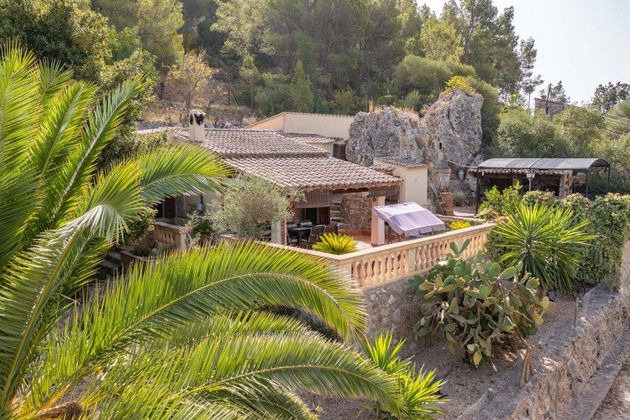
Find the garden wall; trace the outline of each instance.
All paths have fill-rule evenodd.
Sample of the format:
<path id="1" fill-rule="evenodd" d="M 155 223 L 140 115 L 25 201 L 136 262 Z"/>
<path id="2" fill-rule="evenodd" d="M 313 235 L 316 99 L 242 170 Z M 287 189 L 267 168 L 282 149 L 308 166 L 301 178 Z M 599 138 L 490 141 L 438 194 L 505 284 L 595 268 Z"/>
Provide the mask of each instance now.
<path id="1" fill-rule="evenodd" d="M 371 338 L 378 333 L 390 331 L 397 340 L 405 338 L 407 342 L 404 350 L 408 353 L 413 353 L 418 347 L 418 340 L 413 328 L 420 317 L 420 304 L 422 299 L 415 291 L 407 277 L 400 280 L 380 286 L 374 287 L 363 291 L 368 319 L 368 334 Z"/>
<path id="2" fill-rule="evenodd" d="M 504 388 L 500 390 L 489 390 L 467 411 L 459 418 L 468 419 L 504 418 L 509 419 L 532 418 L 536 419 L 565 417 L 567 413 L 572 413 L 574 398 L 593 386 L 589 381 L 598 370 L 607 354 L 612 350 L 616 342 L 630 326 L 630 241 L 625 244 L 620 276 L 619 291 L 612 294 L 607 285 L 600 285 L 591 290 L 583 297 L 578 319 L 577 328 L 560 328 L 548 342 L 538 342 L 535 348 L 533 365 L 538 372 L 522 387 L 509 391 Z M 591 404 L 596 408 L 600 401 L 594 400 Z"/>
<path id="3" fill-rule="evenodd" d="M 590 386 L 589 382 L 617 341 L 630 326 L 630 242 L 626 242 L 619 275 L 619 290 L 612 293 L 608 285 L 599 285 L 584 295 L 578 313 L 577 326 L 574 330 L 571 322 L 557 326 L 552 335 L 545 339 L 533 337 L 530 341 L 533 346 L 532 356 L 534 371 L 529 382 L 522 386 L 515 383 L 485 391 L 479 400 L 460 416 L 465 419 L 489 419 L 502 418 L 517 419 L 530 418 L 537 419 L 562 417 L 567 410 L 572 408 L 572 400 Z M 407 355 L 411 355 L 434 343 L 437 338 L 425 337 L 418 339 L 414 332 L 414 326 L 420 315 L 420 300 L 407 278 L 363 290 L 368 316 L 368 330 L 370 336 L 390 329 L 398 340 L 404 338 L 408 341 L 403 352 Z"/>

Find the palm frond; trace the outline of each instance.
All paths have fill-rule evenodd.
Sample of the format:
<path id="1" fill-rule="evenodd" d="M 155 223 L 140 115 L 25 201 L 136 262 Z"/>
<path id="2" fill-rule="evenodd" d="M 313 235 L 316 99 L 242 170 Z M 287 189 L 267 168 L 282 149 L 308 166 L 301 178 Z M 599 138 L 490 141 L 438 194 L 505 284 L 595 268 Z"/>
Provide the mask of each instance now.
<path id="1" fill-rule="evenodd" d="M 312 332 L 305 324 L 297 319 L 268 312 L 246 311 L 242 312 L 229 312 L 217 314 L 206 318 L 183 325 L 174 331 L 162 340 L 157 340 L 154 344 L 158 346 L 165 346 L 172 347 L 190 344 L 208 337 L 227 337 L 249 335 L 282 334 L 286 336 L 294 336 L 298 337 Z"/>
<path id="2" fill-rule="evenodd" d="M 255 243 L 225 243 L 215 247 L 193 250 L 185 254 L 174 254 L 156 264 L 135 266 L 130 271 L 125 281 L 114 282 L 103 296 L 76 314 L 78 327 L 65 331 L 51 339 L 54 344 L 44 358 L 46 374 L 39 375 L 52 384 L 70 383 L 108 362 L 120 351 L 136 344 L 144 345 L 158 337 L 165 337 L 196 320 L 202 320 L 210 315 L 231 311 L 253 310 L 279 306 L 294 308 L 318 319 L 342 337 L 350 337 L 363 329 L 365 318 L 359 295 L 353 292 L 318 260 L 287 250 L 274 248 Z"/>
<path id="3" fill-rule="evenodd" d="M 108 94 L 90 114 L 87 125 L 83 131 L 79 146 L 71 153 L 58 182 L 54 187 L 60 193 L 43 205 L 53 210 L 46 213 L 42 225 L 54 228 L 61 222 L 78 216 L 77 208 L 82 200 L 82 193 L 90 183 L 98 157 L 103 149 L 116 133 L 121 123 L 125 112 L 130 102 L 137 94 L 141 85 L 139 81 L 125 82 Z"/>
<path id="4" fill-rule="evenodd" d="M 326 340 L 314 333 L 293 337 L 276 334 L 206 338 L 187 347 L 171 349 L 157 349 L 154 353 L 145 351 L 130 364 L 123 363 L 109 372 L 107 378 L 99 384 L 92 401 L 98 402 L 110 395 L 119 393 L 130 383 L 159 384 L 170 389 L 170 396 L 164 401 L 172 404 L 182 400 L 202 398 L 209 402 L 226 402 L 250 413 L 255 418 L 277 416 L 282 418 L 292 411 L 297 418 L 312 418 L 307 408 L 294 396 L 294 391 L 305 391 L 327 396 L 359 398 L 382 402 L 392 413 L 397 413 L 402 400 L 395 377 L 388 374 L 374 366 L 348 346 Z"/>
<path id="5" fill-rule="evenodd" d="M 69 226 L 80 225 L 87 227 L 96 236 L 110 240 L 119 240 L 127 229 L 127 223 L 143 210 L 144 206 L 142 200 L 139 187 L 141 175 L 141 170 L 135 162 L 127 162 L 114 166 L 109 172 L 99 174 L 94 184 L 87 190 L 78 212 L 81 216 L 68 224 Z"/>
<path id="6" fill-rule="evenodd" d="M 42 176 L 53 174 L 58 167 L 67 157 L 72 146 L 76 147 L 82 134 L 82 127 L 90 104 L 96 91 L 96 87 L 77 82 L 55 95 L 53 100 L 48 100 L 47 109 L 40 130 L 39 135 L 31 153 L 32 157 Z"/>
<path id="7" fill-rule="evenodd" d="M 186 420 L 190 419 L 235 420 L 245 418 L 246 413 L 231 405 L 220 401 L 208 402 L 201 399 L 184 399 L 174 402 L 170 399 L 171 393 L 170 388 L 150 383 L 138 383 L 124 389 L 115 399 L 108 399 L 104 401 L 97 407 L 88 404 L 86 408 L 88 412 L 97 410 L 102 418 L 117 418 L 121 419 L 144 418 L 169 420 L 174 419 Z"/>
<path id="8" fill-rule="evenodd" d="M 215 153 L 194 145 L 178 145 L 178 146 L 150 151 L 138 156 L 137 159 L 143 171 L 142 181 L 143 197 L 147 205 L 153 205 L 165 197 L 194 192 L 218 191 L 220 187 L 219 180 L 228 176 L 230 172 L 226 166 Z"/>
<path id="9" fill-rule="evenodd" d="M 70 81 L 72 76 L 72 72 L 64 67 L 63 65 L 57 62 L 47 62 L 45 61 L 40 63 L 39 67 L 40 87 L 40 93 L 42 97 L 42 103 L 45 107 L 50 103 L 49 101 L 60 91 L 66 87 Z"/>
<path id="10" fill-rule="evenodd" d="M 33 343 L 38 343 L 49 330 L 63 310 L 54 299 L 65 282 L 73 273 L 77 263 L 82 257 L 90 238 L 79 230 L 65 229 L 60 231 L 49 232 L 37 242 L 33 248 L 14 259 L 12 265 L 6 270 L 4 281 L 0 286 L 0 354 L 0 407 L 7 407 L 22 380 L 21 375 L 35 354 L 36 347 Z"/>
<path id="11" fill-rule="evenodd" d="M 36 190 L 37 180 L 33 168 L 28 165 L 28 152 L 31 140 L 35 137 L 40 106 L 39 101 L 39 76 L 33 66 L 35 60 L 32 54 L 21 49 L 18 42 L 11 42 L 0 48 L 0 208 L 3 219 L 0 228 L 0 267 L 4 267 L 13 254 L 20 249 L 21 234 L 26 220 L 34 207 L 32 198 Z"/>

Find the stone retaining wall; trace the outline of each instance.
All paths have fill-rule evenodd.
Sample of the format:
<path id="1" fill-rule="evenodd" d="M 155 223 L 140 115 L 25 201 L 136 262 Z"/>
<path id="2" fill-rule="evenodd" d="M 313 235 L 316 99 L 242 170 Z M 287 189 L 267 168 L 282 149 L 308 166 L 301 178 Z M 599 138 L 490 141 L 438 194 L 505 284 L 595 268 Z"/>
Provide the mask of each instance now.
<path id="1" fill-rule="evenodd" d="M 414 326 L 420 316 L 420 303 L 422 298 L 417 294 L 407 278 L 383 285 L 371 288 L 363 291 L 368 317 L 368 333 L 370 337 L 383 332 L 390 331 L 397 340 L 404 338 L 407 340 L 406 350 L 411 351 L 417 347 L 417 341 Z"/>
<path id="2" fill-rule="evenodd" d="M 616 341 L 630 325 L 630 241 L 624 248 L 622 265 L 619 274 L 619 290 L 612 293 L 608 285 L 599 285 L 588 292 L 583 298 L 578 314 L 577 329 L 567 325 L 549 339 L 535 344 L 533 354 L 534 373 L 528 383 L 514 390 L 490 389 L 459 418 L 466 419 L 491 419 L 556 418 L 571 405 L 571 400 L 587 386 L 589 379 L 595 374 L 603 360 Z M 406 338 L 405 354 L 412 354 L 435 341 L 430 338 L 416 338 L 414 327 L 420 315 L 420 299 L 406 278 L 388 284 L 363 290 L 368 318 L 368 336 L 391 330 L 396 339 Z"/>
<path id="3" fill-rule="evenodd" d="M 589 386 L 589 380 L 597 371 L 606 355 L 612 348 L 616 341 L 630 326 L 630 242 L 625 245 L 620 276 L 620 286 L 618 292 L 612 293 L 606 285 L 599 285 L 587 293 L 582 300 L 577 328 L 566 328 L 545 343 L 538 343 L 533 355 L 533 365 L 537 371 L 526 384 L 515 392 L 508 392 L 490 389 L 468 410 L 459 417 L 463 419 L 517 419 L 530 418 L 537 419 L 561 417 L 563 412 L 570 412 L 572 400 Z"/>

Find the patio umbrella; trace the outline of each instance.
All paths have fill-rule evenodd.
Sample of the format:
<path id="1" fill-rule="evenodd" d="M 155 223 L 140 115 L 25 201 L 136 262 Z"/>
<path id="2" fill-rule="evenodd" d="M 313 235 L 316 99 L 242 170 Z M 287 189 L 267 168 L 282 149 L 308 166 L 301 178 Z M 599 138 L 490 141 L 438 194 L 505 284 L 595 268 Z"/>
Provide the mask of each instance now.
<path id="1" fill-rule="evenodd" d="M 430 211 L 413 202 L 381 206 L 374 207 L 373 211 L 379 218 L 388 223 L 392 230 L 407 237 L 439 231 L 445 230 L 445 224 Z"/>

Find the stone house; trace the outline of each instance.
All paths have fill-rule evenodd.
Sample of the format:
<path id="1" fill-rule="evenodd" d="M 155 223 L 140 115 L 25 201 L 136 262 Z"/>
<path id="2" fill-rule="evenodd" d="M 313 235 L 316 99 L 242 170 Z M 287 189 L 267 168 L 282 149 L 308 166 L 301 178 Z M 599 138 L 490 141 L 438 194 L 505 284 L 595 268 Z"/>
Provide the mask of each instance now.
<path id="1" fill-rule="evenodd" d="M 383 222 L 373 216 L 371 210 L 373 206 L 385 204 L 387 199 L 398 202 L 400 193 L 403 197 L 412 196 L 403 187 L 405 179 L 394 175 L 397 165 L 390 165 L 386 168 L 370 168 L 333 157 L 329 151 L 310 143 L 310 136 L 289 136 L 270 130 L 232 129 L 206 129 L 201 121 L 193 119 L 189 129 L 174 130 L 174 140 L 195 143 L 220 155 L 228 165 L 238 172 L 261 178 L 279 187 L 303 192 L 305 200 L 293 203 L 295 221 L 310 220 L 315 224 L 327 224 L 336 220 L 369 235 L 373 244 L 383 244 L 385 235 Z M 160 215 L 168 219 L 182 217 L 191 212 L 202 202 L 207 203 L 215 199 L 210 193 L 200 196 L 176 197 L 164 201 Z M 286 226 L 282 224 L 272 229 L 273 242 L 282 243 L 286 240 Z M 344 202 L 354 204 L 343 206 Z"/>

